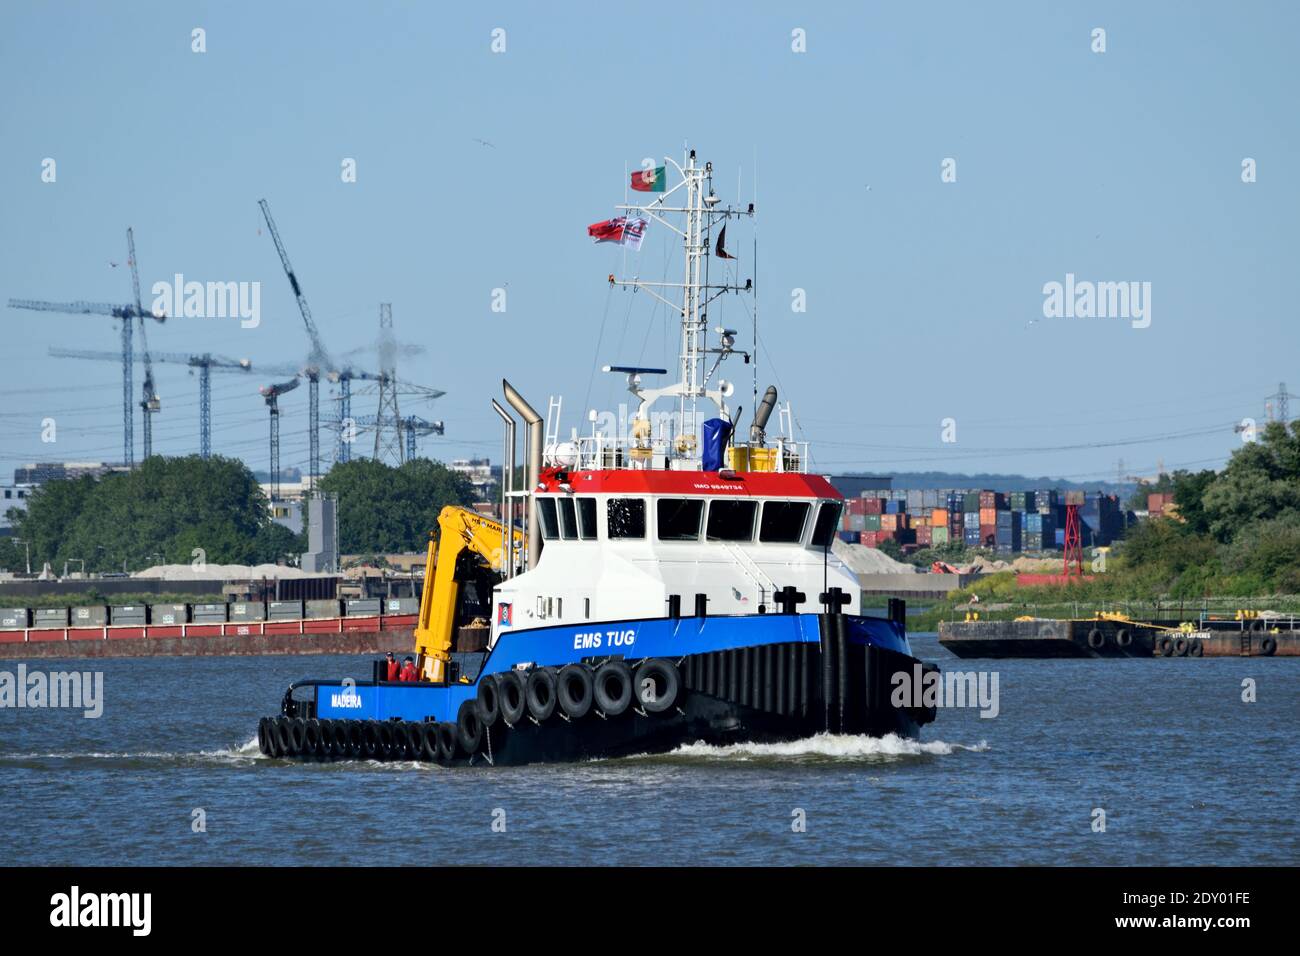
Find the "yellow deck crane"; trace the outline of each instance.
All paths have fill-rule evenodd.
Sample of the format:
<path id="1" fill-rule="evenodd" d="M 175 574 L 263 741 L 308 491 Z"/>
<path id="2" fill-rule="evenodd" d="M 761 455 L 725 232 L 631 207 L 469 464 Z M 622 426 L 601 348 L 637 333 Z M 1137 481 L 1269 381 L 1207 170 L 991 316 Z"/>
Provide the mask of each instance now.
<path id="1" fill-rule="evenodd" d="M 505 529 L 502 523 L 465 508 L 448 505 L 439 513 L 437 538 L 430 536 L 419 616 L 415 630 L 415 647 L 418 669 L 422 680 L 443 684 L 447 678 L 455 617 L 462 577 L 457 575 L 458 567 L 463 573 L 462 559 L 474 554 L 492 571 L 503 573 L 505 568 Z M 513 532 L 514 550 L 523 546 L 523 534 L 517 528 Z"/>

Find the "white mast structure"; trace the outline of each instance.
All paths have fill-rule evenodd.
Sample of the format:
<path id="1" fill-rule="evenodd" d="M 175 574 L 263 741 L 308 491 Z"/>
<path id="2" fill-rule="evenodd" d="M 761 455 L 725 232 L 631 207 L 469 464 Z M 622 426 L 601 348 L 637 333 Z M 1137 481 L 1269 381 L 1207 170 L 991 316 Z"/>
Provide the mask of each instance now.
<path id="1" fill-rule="evenodd" d="M 638 277 L 618 279 L 611 276 L 611 282 L 625 288 L 642 289 L 681 316 L 680 380 L 662 388 L 642 389 L 639 374 L 662 370 L 607 366 L 605 370 L 628 373 L 628 388 L 641 402 L 633 422 L 633 438 L 649 450 L 651 437 L 647 408 L 660 398 L 677 397 L 681 428 L 674 449 L 679 458 L 695 459 L 698 442 L 694 431 L 699 398 L 710 399 L 724 418 L 732 420 L 724 401 L 734 393 L 734 385 L 720 378 L 712 390 L 708 386 L 721 361 L 733 352 L 735 330 L 718 328 L 719 347 L 708 348 L 707 305 L 726 292 L 753 292 L 752 277 L 742 285 L 709 283 L 706 277 L 712 227 L 718 221 L 754 215 L 754 204 L 745 209 L 723 206 L 713 190 L 711 162 L 697 165 L 695 151 L 691 148 L 680 166 L 670 156 L 664 159 L 681 175 L 681 181 L 645 205 L 623 204 L 616 207 L 626 214 L 635 213 L 661 224 L 681 238 L 685 248 L 685 273 L 683 283 L 645 281 Z M 669 198 L 684 191 L 685 203 L 680 206 L 665 205 Z M 683 214 L 684 224 L 680 228 L 665 216 L 669 214 Z M 682 300 L 679 304 L 668 299 L 674 289 L 681 290 Z M 718 356 L 711 369 L 706 369 L 707 359 L 710 354 Z"/>

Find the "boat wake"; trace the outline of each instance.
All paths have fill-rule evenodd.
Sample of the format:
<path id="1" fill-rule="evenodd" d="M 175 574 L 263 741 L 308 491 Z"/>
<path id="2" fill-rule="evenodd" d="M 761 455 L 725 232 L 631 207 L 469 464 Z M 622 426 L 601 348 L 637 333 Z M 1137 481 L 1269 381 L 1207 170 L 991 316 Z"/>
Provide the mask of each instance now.
<path id="1" fill-rule="evenodd" d="M 891 734 L 877 737 L 821 733 L 799 740 L 776 743 L 743 743 L 721 746 L 708 745 L 701 742 L 684 745 L 666 756 L 696 758 L 711 761 L 789 760 L 793 762 L 889 762 L 904 758 L 924 756 L 946 756 L 960 751 L 984 752 L 990 749 L 985 740 L 971 746 L 940 741 L 920 741 Z"/>

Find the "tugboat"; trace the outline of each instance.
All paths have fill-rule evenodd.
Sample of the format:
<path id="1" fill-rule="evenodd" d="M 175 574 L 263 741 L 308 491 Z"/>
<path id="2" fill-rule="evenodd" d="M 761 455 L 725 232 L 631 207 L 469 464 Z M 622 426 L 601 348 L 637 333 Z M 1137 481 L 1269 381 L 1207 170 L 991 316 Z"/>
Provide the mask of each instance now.
<path id="1" fill-rule="evenodd" d="M 638 406 L 624 429 L 601 428 L 591 412 L 591 434 L 559 440 L 561 401 L 552 398 L 546 421 L 507 381 L 502 384 L 507 407 L 493 400 L 506 430 L 500 522 L 466 509 L 446 507 L 429 548 L 415 642 L 415 679 L 392 681 L 379 660 L 369 680 L 303 680 L 287 688 L 279 715 L 259 722 L 259 747 L 268 757 L 427 760 L 450 766 L 570 761 L 666 752 L 696 741 L 717 745 L 795 740 L 820 733 L 915 737 L 936 712 L 894 689 L 937 668 L 912 657 L 906 634 L 904 602 L 892 599 L 884 613 L 867 613 L 853 574 L 830 550 L 841 521 L 843 498 L 825 478 L 809 471 L 808 443 L 795 440 L 789 406 L 781 410 L 782 434 L 768 437 L 778 392 L 770 386 L 756 406 L 744 441 L 734 434 L 742 409 L 730 405 L 735 383 L 713 378 L 736 350 L 736 330 L 708 327 L 707 306 L 724 295 L 754 295 L 753 276 L 741 282 L 725 246 L 725 225 L 754 217 L 755 209 L 724 206 L 714 192 L 712 166 L 688 150 L 682 161 L 631 174 L 631 188 L 656 197 L 588 230 L 598 240 L 638 250 L 650 224 L 663 225 L 685 244 L 685 276 L 681 284 L 608 276 L 610 286 L 645 292 L 681 315 L 680 380 L 660 388 L 642 382 L 668 370 L 613 364 L 604 371 L 624 375 Z M 524 488 L 514 489 L 516 421 L 511 409 L 525 422 Z M 724 260 L 721 282 L 709 280 L 710 255 Z M 667 414 L 651 411 L 662 400 L 674 406 Z"/>

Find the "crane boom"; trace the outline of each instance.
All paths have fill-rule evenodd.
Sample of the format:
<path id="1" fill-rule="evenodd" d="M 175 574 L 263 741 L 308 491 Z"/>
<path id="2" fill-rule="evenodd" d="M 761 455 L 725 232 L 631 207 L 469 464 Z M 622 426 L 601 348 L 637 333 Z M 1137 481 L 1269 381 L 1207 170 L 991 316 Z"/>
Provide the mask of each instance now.
<path id="1" fill-rule="evenodd" d="M 268 202 L 264 198 L 258 202 L 296 299 L 311 342 L 312 350 L 309 357 L 312 362 L 322 366 L 324 371 L 333 371 L 332 363 L 325 349 L 308 304 L 270 211 Z"/>
<path id="2" fill-rule="evenodd" d="M 505 558 L 503 552 L 504 528 L 501 523 L 469 509 L 448 504 L 438 516 L 439 535 L 436 541 L 431 537 L 428 547 L 421 604 L 415 632 L 415 649 L 418 655 L 417 666 L 423 679 L 445 683 L 452 644 L 452 634 L 460 582 L 456 574 L 461 556 L 467 552 L 478 556 L 494 571 L 502 571 Z M 522 533 L 516 529 L 513 533 L 516 544 L 522 546 Z"/>

